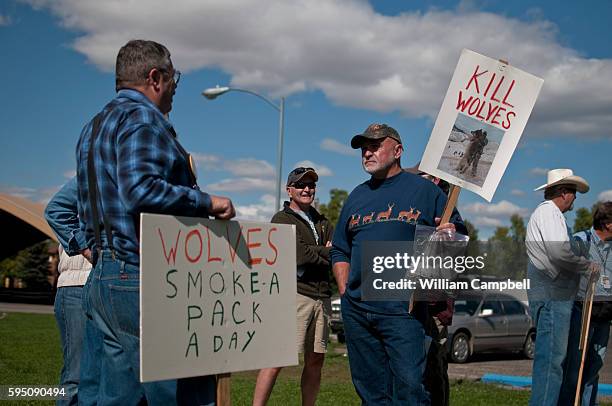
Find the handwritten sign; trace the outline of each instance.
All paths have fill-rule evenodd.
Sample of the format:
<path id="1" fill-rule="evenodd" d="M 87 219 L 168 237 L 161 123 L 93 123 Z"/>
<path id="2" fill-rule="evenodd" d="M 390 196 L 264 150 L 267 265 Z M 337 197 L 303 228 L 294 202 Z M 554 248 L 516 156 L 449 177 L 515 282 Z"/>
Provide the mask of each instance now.
<path id="1" fill-rule="evenodd" d="M 504 173 L 521 136 L 542 86 L 543 80 L 500 61 L 463 49 L 460 58 L 419 167 L 423 171 L 479 194 L 490 202 Z"/>
<path id="2" fill-rule="evenodd" d="M 144 214 L 141 218 L 140 340 L 141 378 L 143 382 L 257 369 L 268 367 L 294 365 L 298 363 L 296 340 L 296 275 L 295 226 L 276 224 L 211 220 L 194 218 Z"/>

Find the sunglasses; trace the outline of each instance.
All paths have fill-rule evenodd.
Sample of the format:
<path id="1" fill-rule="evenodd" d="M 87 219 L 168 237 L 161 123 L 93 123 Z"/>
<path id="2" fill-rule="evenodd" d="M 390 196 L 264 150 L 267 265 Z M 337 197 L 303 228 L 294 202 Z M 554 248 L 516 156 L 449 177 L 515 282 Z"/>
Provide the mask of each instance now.
<path id="1" fill-rule="evenodd" d="M 314 182 L 297 182 L 293 184 L 290 186 L 296 189 L 304 189 L 307 187 L 310 189 L 315 189 L 316 187 L 316 183 Z"/>

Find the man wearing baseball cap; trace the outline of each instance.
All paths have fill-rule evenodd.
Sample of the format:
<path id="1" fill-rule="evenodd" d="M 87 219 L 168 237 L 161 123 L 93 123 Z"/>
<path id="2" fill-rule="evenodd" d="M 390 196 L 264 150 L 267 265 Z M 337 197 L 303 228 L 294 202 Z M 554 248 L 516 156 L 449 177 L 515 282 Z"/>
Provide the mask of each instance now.
<path id="1" fill-rule="evenodd" d="M 526 247 L 529 260 L 527 273 L 530 280 L 528 295 L 530 311 L 536 327 L 536 341 L 531 398 L 529 404 L 533 406 L 557 405 L 563 379 L 563 366 L 567 350 L 572 307 L 579 285 L 581 275 L 586 272 L 598 272 L 598 266 L 586 259 L 575 255 L 570 244 L 571 238 L 563 213 L 572 210 L 577 192 L 586 193 L 589 189 L 588 183 L 581 177 L 574 175 L 572 169 L 553 169 L 547 173 L 547 183 L 535 189 L 535 191 L 544 190 L 544 200 L 531 215 L 526 232 Z"/>
<path id="2" fill-rule="evenodd" d="M 274 215 L 271 221 L 275 223 L 295 225 L 296 231 L 297 323 L 297 339 L 298 351 L 304 353 L 304 367 L 301 380 L 302 405 L 314 405 L 319 391 L 323 363 L 329 336 L 329 320 L 331 316 L 331 292 L 329 283 L 331 238 L 334 230 L 329 221 L 312 206 L 314 200 L 318 176 L 314 169 L 309 167 L 299 167 L 289 172 L 286 188 L 289 200 L 284 203 L 283 209 Z M 263 405 L 267 403 L 276 379 L 282 367 L 261 369 L 258 375 L 253 402 L 254 406 Z"/>
<path id="3" fill-rule="evenodd" d="M 397 131 L 388 125 L 375 123 L 368 126 L 364 132 L 353 137 L 350 145 L 356 149 L 361 149 L 362 166 L 371 177 L 353 190 L 345 202 L 334 234 L 331 254 L 333 270 L 342 299 L 341 305 L 351 372 L 354 386 L 364 405 L 390 404 L 430 405 L 430 398 L 422 383 L 426 359 L 425 333 L 422 324 L 409 313 L 410 290 L 406 292 L 404 300 L 386 300 L 368 301 L 362 299 L 362 254 L 365 243 L 373 241 L 413 241 L 417 224 L 437 226 L 443 213 L 447 198 L 441 189 L 431 182 L 417 175 L 403 171 L 400 162 L 403 149 L 402 139 Z M 437 229 L 465 230 L 459 214 L 455 209 L 450 223 L 440 225 Z"/>

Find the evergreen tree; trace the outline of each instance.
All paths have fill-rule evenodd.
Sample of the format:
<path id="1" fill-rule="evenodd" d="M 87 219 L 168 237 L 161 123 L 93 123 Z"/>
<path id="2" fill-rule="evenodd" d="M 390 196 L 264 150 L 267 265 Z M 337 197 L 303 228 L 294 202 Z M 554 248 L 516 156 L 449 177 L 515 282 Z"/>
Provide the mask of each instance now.
<path id="1" fill-rule="evenodd" d="M 320 211 L 330 222 L 335 227 L 337 223 L 342 207 L 348 196 L 348 192 L 344 190 L 335 188 L 330 190 L 330 199 L 328 203 L 320 205 Z"/>
<path id="2" fill-rule="evenodd" d="M 574 233 L 587 230 L 592 227 L 592 211 L 586 208 L 579 208 L 576 212 L 573 229 Z"/>

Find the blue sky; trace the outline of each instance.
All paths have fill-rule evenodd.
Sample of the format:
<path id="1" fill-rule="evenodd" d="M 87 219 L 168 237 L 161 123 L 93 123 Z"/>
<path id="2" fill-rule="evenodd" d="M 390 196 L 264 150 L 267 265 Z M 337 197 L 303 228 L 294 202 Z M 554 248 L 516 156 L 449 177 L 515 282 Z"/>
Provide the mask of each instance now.
<path id="1" fill-rule="evenodd" d="M 265 220 L 273 214 L 278 113 L 251 95 L 234 92 L 208 102 L 200 94 L 203 89 L 219 84 L 255 90 L 271 98 L 286 97 L 286 130 L 283 179 L 291 168 L 304 161 L 315 166 L 321 175 L 317 196 L 322 203 L 328 201 L 330 188 L 351 189 L 366 178 L 358 157 L 347 147 L 351 137 L 372 122 L 384 122 L 398 129 L 405 143 L 403 166 L 411 166 L 420 159 L 462 48 L 468 48 L 494 58 L 508 59 L 511 64 L 546 80 L 522 139 L 491 204 L 467 190 L 462 193 L 458 208 L 486 236 L 498 225 L 505 225 L 513 212 L 527 217 L 543 196 L 531 190 L 545 182 L 546 168 L 567 167 L 590 182 L 592 190 L 578 199 L 575 207 L 590 206 L 599 198 L 612 198 L 608 163 L 612 145 L 612 54 L 611 1 L 591 1 L 587 8 L 581 2 L 423 1 L 281 1 L 169 2 L 157 1 L 8 0 L 0 3 L 0 42 L 3 53 L 1 110 L 0 191 L 46 202 L 74 171 L 74 147 L 82 126 L 114 95 L 113 65 L 118 48 L 131 38 L 149 38 L 169 46 L 175 66 L 183 72 L 170 117 L 185 147 L 197 156 L 201 187 L 213 193 L 232 197 L 241 218 Z"/>

